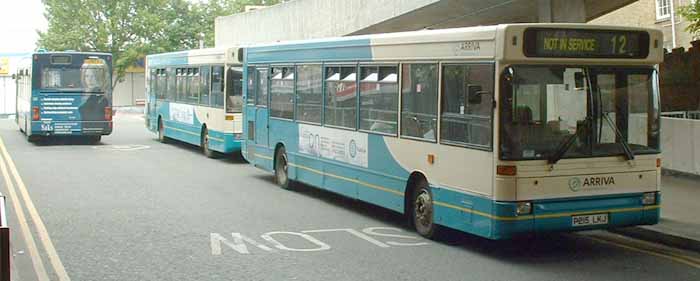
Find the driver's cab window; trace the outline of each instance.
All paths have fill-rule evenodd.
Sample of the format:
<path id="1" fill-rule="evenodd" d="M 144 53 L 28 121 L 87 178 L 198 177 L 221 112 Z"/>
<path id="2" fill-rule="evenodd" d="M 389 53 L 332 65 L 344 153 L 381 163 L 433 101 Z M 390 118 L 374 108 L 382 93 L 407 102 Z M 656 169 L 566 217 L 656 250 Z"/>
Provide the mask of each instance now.
<path id="1" fill-rule="evenodd" d="M 241 67 L 231 67 L 227 70 L 226 79 L 226 111 L 229 113 L 237 113 L 242 111 L 242 106 L 243 102 L 242 95 L 242 83 L 243 72 Z"/>

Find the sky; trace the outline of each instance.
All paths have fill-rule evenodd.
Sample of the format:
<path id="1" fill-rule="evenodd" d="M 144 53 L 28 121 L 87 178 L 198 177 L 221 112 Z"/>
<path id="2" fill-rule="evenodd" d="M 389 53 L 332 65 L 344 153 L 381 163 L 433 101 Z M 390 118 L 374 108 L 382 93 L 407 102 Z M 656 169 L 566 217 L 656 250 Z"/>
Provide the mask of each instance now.
<path id="1" fill-rule="evenodd" d="M 47 22 L 43 15 L 44 9 L 41 0 L 0 0 L 2 7 L 0 10 L 0 53 L 19 52 L 30 52 L 36 49 L 36 42 L 38 38 L 36 30 L 46 31 L 47 27 Z"/>

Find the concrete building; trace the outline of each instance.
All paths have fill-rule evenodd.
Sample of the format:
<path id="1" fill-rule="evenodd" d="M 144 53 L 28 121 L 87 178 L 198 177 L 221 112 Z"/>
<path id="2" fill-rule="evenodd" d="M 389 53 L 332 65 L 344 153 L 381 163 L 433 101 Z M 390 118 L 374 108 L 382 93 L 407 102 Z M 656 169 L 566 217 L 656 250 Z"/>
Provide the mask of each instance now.
<path id="1" fill-rule="evenodd" d="M 215 46 L 223 46 L 352 35 L 432 29 L 520 22 L 586 22 L 637 0 L 348 0 L 340 1 L 318 0 L 293 0 L 270 7 L 224 17 L 216 18 Z"/>
<path id="2" fill-rule="evenodd" d="M 699 39 L 692 37 L 694 36 L 684 30 L 690 23 L 677 13 L 679 8 L 698 0 L 639 0 L 612 12 L 590 21 L 590 23 L 597 24 L 616 25 L 635 26 L 662 29 L 664 36 L 664 47 L 669 50 L 678 47 L 691 47 L 690 42 Z"/>

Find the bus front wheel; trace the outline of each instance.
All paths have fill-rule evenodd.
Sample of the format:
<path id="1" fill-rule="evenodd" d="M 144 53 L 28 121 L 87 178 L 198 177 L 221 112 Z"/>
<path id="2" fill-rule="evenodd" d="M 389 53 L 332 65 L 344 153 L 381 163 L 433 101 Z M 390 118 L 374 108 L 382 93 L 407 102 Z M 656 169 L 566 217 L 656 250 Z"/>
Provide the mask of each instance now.
<path id="1" fill-rule="evenodd" d="M 288 160 L 285 148 L 282 145 L 277 151 L 275 157 L 274 169 L 275 175 L 275 180 L 278 185 L 284 189 L 290 189 L 290 181 L 288 175 Z"/>
<path id="2" fill-rule="evenodd" d="M 413 223 L 417 232 L 422 236 L 430 239 L 436 236 L 438 228 L 434 221 L 434 206 L 432 193 L 427 183 L 421 182 L 417 187 L 412 200 L 412 213 Z"/>

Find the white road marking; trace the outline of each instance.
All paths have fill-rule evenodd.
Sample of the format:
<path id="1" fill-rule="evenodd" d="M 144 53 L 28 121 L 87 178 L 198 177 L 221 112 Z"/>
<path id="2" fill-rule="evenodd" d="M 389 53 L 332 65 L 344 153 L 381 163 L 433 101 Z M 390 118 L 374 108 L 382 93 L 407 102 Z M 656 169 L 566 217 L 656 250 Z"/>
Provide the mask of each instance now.
<path id="1" fill-rule="evenodd" d="M 260 243 L 253 239 L 239 233 L 232 233 L 233 241 L 228 240 L 218 233 L 210 233 L 210 244 L 212 255 L 222 255 L 222 244 L 232 249 L 241 254 L 251 254 L 246 243 L 268 252 L 275 252 L 275 248 L 283 251 L 302 252 L 310 252 L 331 250 L 331 246 L 308 234 L 317 233 L 346 232 L 372 244 L 381 248 L 391 248 L 392 246 L 405 247 L 431 245 L 421 238 L 416 236 L 398 234 L 405 232 L 399 228 L 389 227 L 368 227 L 360 231 L 349 228 L 342 228 L 305 230 L 297 232 L 283 231 L 275 231 L 265 233 L 259 236 L 274 248 L 272 248 Z M 284 244 L 278 240 L 280 235 L 296 236 L 302 238 L 307 241 L 317 247 L 292 247 L 288 244 Z M 372 236 L 415 241 L 417 240 L 422 242 L 390 241 L 381 241 Z M 278 239 L 273 238 L 275 235 Z"/>
<path id="2" fill-rule="evenodd" d="M 20 201 L 16 193 L 14 185 L 7 170 L 7 166 L 5 163 L 4 159 L 0 159 L 0 169 L 3 175 L 13 207 L 19 223 L 21 232 L 24 239 L 36 274 L 39 281 L 49 281 L 49 277 L 37 248 L 35 240 L 29 227 Z"/>
<path id="3" fill-rule="evenodd" d="M 17 186 L 24 200 L 25 205 L 36 228 L 41 242 L 46 251 L 53 268 L 60 281 L 71 281 L 59 257 L 46 228 L 38 213 L 38 212 L 31 199 L 24 183 L 17 170 L 15 165 L 6 148 L 1 137 L 0 139 L 0 149 L 2 152 L 3 157 L 7 163 L 14 178 L 17 183 Z"/>
<path id="4" fill-rule="evenodd" d="M 363 232 L 372 235 L 383 237 L 398 238 L 403 239 L 418 240 L 422 238 L 414 236 L 403 235 L 395 234 L 381 233 L 376 231 L 383 230 L 387 230 L 397 232 L 403 232 L 403 230 L 397 228 L 389 227 L 370 227 L 363 229 Z M 411 243 L 400 242 L 390 241 L 385 242 L 390 245 L 399 246 L 417 246 L 428 245 L 430 244 L 425 242 Z"/>
<path id="5" fill-rule="evenodd" d="M 390 246 L 365 234 L 356 230 L 348 228 L 345 228 L 341 229 L 327 229 L 313 230 L 301 231 L 304 233 L 313 233 L 336 232 L 347 232 L 357 237 L 369 242 L 382 248 L 389 248 Z"/>
<path id="6" fill-rule="evenodd" d="M 329 250 L 332 248 L 329 245 L 307 234 L 294 232 L 280 231 L 275 231 L 273 232 L 269 232 L 261 235 L 261 237 L 272 244 L 277 248 L 281 250 L 304 252 L 322 251 Z M 315 248 L 294 248 L 288 247 L 273 238 L 272 239 L 272 235 L 281 235 L 283 234 L 288 235 L 292 235 L 300 237 L 305 239 L 319 247 Z"/>
<path id="7" fill-rule="evenodd" d="M 212 255 L 222 255 L 221 243 L 236 251 L 241 254 L 250 254 L 250 252 L 245 244 L 248 243 L 261 249 L 270 252 L 274 252 L 275 250 L 269 247 L 259 243 L 251 238 L 244 236 L 239 233 L 232 233 L 233 242 L 228 240 L 219 234 L 217 233 L 210 233 L 210 244 Z"/>

